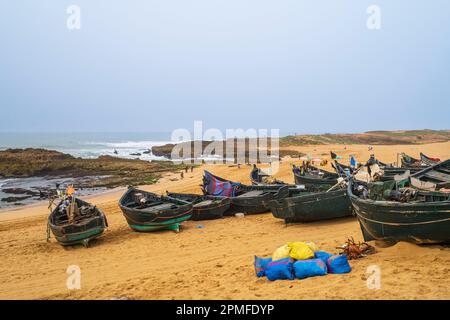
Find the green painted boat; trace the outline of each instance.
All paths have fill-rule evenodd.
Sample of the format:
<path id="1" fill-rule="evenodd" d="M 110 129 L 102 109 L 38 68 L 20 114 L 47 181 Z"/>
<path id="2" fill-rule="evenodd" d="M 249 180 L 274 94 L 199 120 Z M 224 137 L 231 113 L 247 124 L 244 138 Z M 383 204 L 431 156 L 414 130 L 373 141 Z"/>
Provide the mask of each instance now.
<path id="1" fill-rule="evenodd" d="M 424 163 L 426 165 L 431 166 L 435 165 L 441 162 L 439 158 L 435 158 L 429 157 L 424 154 L 421 151 L 420 154 L 420 158 L 423 164 Z"/>
<path id="2" fill-rule="evenodd" d="M 405 241 L 419 244 L 428 243 L 450 243 L 450 194 L 439 192 L 432 192 L 408 188 L 403 190 L 409 190 L 410 196 L 406 197 L 401 191 L 395 190 L 384 190 L 381 192 L 382 196 L 374 197 L 369 185 L 351 180 L 348 187 L 348 192 L 354 212 L 358 219 L 362 232 L 365 241 L 378 240 L 394 243 L 400 241 Z M 404 202 L 389 200 L 394 196 Z"/>
<path id="3" fill-rule="evenodd" d="M 76 198 L 75 200 L 81 214 L 75 217 L 73 221 L 69 221 L 67 214 L 67 201 L 61 201 L 48 217 L 48 226 L 59 243 L 64 246 L 81 244 L 87 247 L 90 241 L 100 236 L 107 226 L 107 222 L 106 217 L 100 209 L 80 199 Z"/>
<path id="4" fill-rule="evenodd" d="M 412 179 L 420 181 L 422 183 L 430 184 L 434 185 L 433 190 L 438 190 L 441 188 L 450 188 L 450 159 L 439 163 L 428 167 L 422 170 L 411 175 Z"/>
<path id="5" fill-rule="evenodd" d="M 295 183 L 297 185 L 305 185 L 308 190 L 314 190 L 318 188 L 324 187 L 326 188 L 336 184 L 339 177 L 339 174 L 323 170 L 310 166 L 298 167 L 294 165 L 292 171 L 293 171 Z"/>
<path id="6" fill-rule="evenodd" d="M 284 219 L 285 223 L 302 222 L 309 222 L 333 219 L 352 216 L 351 203 L 348 196 L 346 188 L 325 192 L 302 192 L 291 190 L 290 196 L 279 200 L 274 200 L 269 202 L 268 205 L 274 217 L 280 219 Z"/>
<path id="7" fill-rule="evenodd" d="M 193 208 L 192 203 L 178 199 L 157 195 L 153 193 L 137 189 L 130 187 L 121 198 L 119 201 L 119 205 L 131 229 L 140 232 L 146 232 L 166 229 L 169 230 L 179 231 L 180 223 L 187 220 L 192 217 Z"/>
<path id="8" fill-rule="evenodd" d="M 252 185 L 280 185 L 278 186 L 288 185 L 288 184 L 280 180 L 274 178 L 257 167 L 254 163 L 253 166 L 251 173 L 250 171 L 250 178 Z M 267 181 L 271 181 L 268 184 Z"/>
<path id="9" fill-rule="evenodd" d="M 203 220 L 207 220 L 218 219 L 222 218 L 224 213 L 230 208 L 231 204 L 230 198 L 217 196 L 201 195 L 194 194 L 176 193 L 166 192 L 168 197 L 179 199 L 192 203 L 193 207 L 193 213 L 191 219 L 195 221 Z"/>
<path id="10" fill-rule="evenodd" d="M 240 183 L 227 180 L 223 178 L 216 176 L 205 170 L 204 173 L 202 189 L 205 195 L 224 196 L 231 199 L 231 208 L 223 215 L 230 215 L 234 213 L 256 214 L 270 212 L 267 203 L 271 200 L 285 198 L 289 192 L 289 186 L 285 185 L 244 185 Z"/>

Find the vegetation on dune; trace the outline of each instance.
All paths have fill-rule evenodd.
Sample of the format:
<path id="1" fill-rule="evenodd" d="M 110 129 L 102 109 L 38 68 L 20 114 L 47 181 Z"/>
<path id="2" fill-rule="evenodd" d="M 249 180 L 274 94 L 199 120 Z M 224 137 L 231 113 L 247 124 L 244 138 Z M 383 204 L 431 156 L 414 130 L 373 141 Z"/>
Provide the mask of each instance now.
<path id="1" fill-rule="evenodd" d="M 354 144 L 377 145 L 414 144 L 424 144 L 450 141 L 450 130 L 424 130 L 394 131 L 371 131 L 363 133 L 349 134 L 334 134 L 328 133 L 317 135 L 292 135 L 280 138 L 279 142 L 279 146 L 283 148 L 279 150 L 280 157 L 288 156 L 298 157 L 304 155 L 297 151 L 286 149 L 286 147 L 293 146 L 315 145 L 338 144 Z M 194 141 L 177 144 L 180 146 L 184 145 L 187 151 L 190 143 L 190 155 L 181 153 L 179 157 L 192 158 L 197 158 L 201 156 L 208 147 L 212 147 L 212 141 L 202 141 L 202 146 L 198 150 L 194 150 Z M 176 144 L 168 144 L 161 146 L 153 147 L 152 151 L 154 155 L 163 156 L 170 159 L 172 151 Z M 226 152 L 226 142 L 222 141 L 216 141 L 218 147 Z M 245 157 L 247 161 L 249 155 L 249 139 L 245 139 L 246 148 Z M 236 151 L 237 139 L 234 139 L 234 157 L 236 158 Z M 270 151 L 270 139 L 267 147 Z M 210 153 L 215 154 L 215 149 Z"/>
<path id="2" fill-rule="evenodd" d="M 362 144 L 383 145 L 406 144 L 423 144 L 450 141 L 450 130 L 426 130 L 385 131 L 369 131 L 364 133 L 348 134 L 332 134 L 328 133 L 319 135 L 292 135 L 280 138 L 280 146 L 284 147 L 289 146 L 331 144 Z"/>

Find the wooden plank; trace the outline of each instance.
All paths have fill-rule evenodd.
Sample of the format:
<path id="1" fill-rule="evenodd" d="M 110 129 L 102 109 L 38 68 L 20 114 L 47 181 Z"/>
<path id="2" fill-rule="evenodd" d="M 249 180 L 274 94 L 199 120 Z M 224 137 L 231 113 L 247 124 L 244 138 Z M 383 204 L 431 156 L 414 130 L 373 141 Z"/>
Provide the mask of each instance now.
<path id="1" fill-rule="evenodd" d="M 450 175 L 435 171 L 428 171 L 430 172 L 426 172 L 425 175 L 427 177 L 433 178 L 437 180 L 439 180 L 443 182 L 448 181 L 450 181 Z"/>
<path id="2" fill-rule="evenodd" d="M 436 170 L 443 173 L 448 174 L 450 175 L 450 170 L 446 168 L 436 168 Z"/>
<path id="3" fill-rule="evenodd" d="M 159 203 L 161 204 L 151 205 L 151 204 L 145 207 L 145 208 L 158 209 L 158 210 L 171 208 L 171 207 L 175 206 L 174 204 L 170 203 Z"/>
<path id="4" fill-rule="evenodd" d="M 247 192 L 237 197 L 243 198 L 241 197 L 254 197 L 262 195 L 265 191 L 261 190 L 252 190 L 254 191 Z"/>
<path id="5" fill-rule="evenodd" d="M 206 206 L 211 204 L 215 201 L 213 200 L 208 199 L 203 201 L 202 201 L 195 204 L 194 206 L 197 207 Z"/>

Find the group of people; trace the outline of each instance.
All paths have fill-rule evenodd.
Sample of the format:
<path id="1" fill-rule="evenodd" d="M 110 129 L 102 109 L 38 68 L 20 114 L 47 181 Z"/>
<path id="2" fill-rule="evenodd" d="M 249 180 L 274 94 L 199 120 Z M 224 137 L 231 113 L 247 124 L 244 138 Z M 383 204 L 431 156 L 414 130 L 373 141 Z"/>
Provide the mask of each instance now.
<path id="1" fill-rule="evenodd" d="M 182 170 L 180 175 L 181 179 L 184 179 L 184 174 L 186 171 L 187 174 L 190 167 L 190 171 L 192 174 L 194 167 L 192 166 L 186 166 L 185 169 L 185 171 L 183 171 Z"/>

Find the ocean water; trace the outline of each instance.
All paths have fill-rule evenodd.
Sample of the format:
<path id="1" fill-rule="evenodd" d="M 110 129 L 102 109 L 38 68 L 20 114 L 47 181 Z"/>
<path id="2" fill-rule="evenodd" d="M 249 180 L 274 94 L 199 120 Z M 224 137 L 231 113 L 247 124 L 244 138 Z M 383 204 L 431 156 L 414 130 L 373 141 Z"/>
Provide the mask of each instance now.
<path id="1" fill-rule="evenodd" d="M 113 133 L 0 133 L 0 150 L 4 150 L 10 148 L 41 148 L 59 151 L 65 153 L 70 154 L 76 157 L 87 158 L 95 158 L 102 155 L 107 155 L 125 158 L 139 158 L 143 160 L 162 160 L 162 157 L 157 157 L 152 154 L 143 154 L 143 152 L 154 146 L 158 146 L 170 143 L 170 139 L 171 133 L 160 132 L 138 133 L 123 133 L 115 132 Z M 141 156 L 133 156 L 132 153 L 141 153 Z M 116 149 L 118 154 L 113 153 Z"/>

